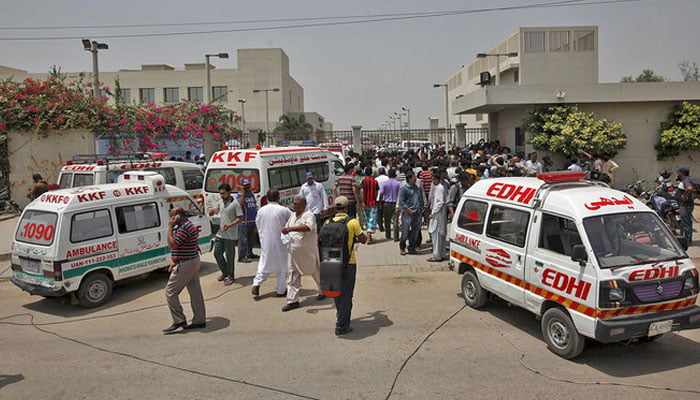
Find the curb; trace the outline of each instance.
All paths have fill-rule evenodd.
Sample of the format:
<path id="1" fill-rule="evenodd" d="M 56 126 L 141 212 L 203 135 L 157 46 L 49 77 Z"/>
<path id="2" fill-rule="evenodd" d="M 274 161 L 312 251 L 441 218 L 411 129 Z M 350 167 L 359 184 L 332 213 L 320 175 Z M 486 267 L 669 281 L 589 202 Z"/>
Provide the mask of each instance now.
<path id="1" fill-rule="evenodd" d="M 5 253 L 0 253 L 0 262 L 7 261 L 11 259 L 11 253 L 9 252 Z"/>

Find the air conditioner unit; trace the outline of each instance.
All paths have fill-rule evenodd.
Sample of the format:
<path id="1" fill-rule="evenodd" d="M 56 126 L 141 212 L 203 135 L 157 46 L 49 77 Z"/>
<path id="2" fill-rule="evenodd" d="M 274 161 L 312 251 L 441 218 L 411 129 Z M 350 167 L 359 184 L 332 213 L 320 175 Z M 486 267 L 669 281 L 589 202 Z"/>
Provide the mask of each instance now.
<path id="1" fill-rule="evenodd" d="M 490 85 L 491 83 L 491 76 L 490 72 L 486 71 L 480 73 L 480 85 L 483 86 Z"/>

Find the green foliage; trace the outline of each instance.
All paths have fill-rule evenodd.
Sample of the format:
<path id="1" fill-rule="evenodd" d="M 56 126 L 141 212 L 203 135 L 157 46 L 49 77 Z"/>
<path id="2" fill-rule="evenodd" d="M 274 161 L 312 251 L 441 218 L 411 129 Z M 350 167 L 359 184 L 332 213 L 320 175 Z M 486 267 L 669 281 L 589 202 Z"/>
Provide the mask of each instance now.
<path id="1" fill-rule="evenodd" d="M 308 139 L 310 133 L 313 132 L 313 126 L 307 122 L 303 114 L 295 118 L 294 116 L 286 115 L 282 115 L 279 120 L 280 124 L 273 132 L 283 134 L 285 139 L 290 140 L 301 140 Z"/>
<path id="2" fill-rule="evenodd" d="M 634 83 L 655 82 L 662 82 L 666 80 L 664 77 L 655 74 L 653 70 L 649 69 L 644 69 L 641 74 L 634 78 L 633 79 L 631 75 L 622 77 L 620 82 L 625 83 Z"/>
<path id="3" fill-rule="evenodd" d="M 688 102 L 684 102 L 674 107 L 666 120 L 661 125 L 659 142 L 655 147 L 658 153 L 656 158 L 660 160 L 669 157 L 677 156 L 681 151 L 694 150 L 700 149 L 700 106 Z"/>
<path id="4" fill-rule="evenodd" d="M 535 148 L 562 153 L 566 155 L 576 154 L 580 150 L 599 155 L 606 154 L 613 156 L 626 145 L 626 138 L 619 122 L 611 122 L 604 119 L 596 119 L 593 113 L 587 113 L 580 111 L 576 105 L 553 105 L 530 110 L 528 116 L 521 125 L 521 129 L 531 135 L 529 141 Z"/>

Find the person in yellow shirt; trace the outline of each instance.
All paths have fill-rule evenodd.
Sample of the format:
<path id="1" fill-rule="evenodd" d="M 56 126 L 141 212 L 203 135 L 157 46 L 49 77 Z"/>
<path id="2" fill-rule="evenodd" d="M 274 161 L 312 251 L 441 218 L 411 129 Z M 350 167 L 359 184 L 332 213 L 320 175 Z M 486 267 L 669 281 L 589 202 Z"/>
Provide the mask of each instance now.
<path id="1" fill-rule="evenodd" d="M 358 220 L 355 217 L 347 221 L 348 235 L 348 246 L 350 253 L 348 264 L 343 267 L 341 278 L 341 293 L 339 297 L 334 298 L 336 309 L 336 323 L 335 334 L 339 336 L 351 332 L 350 321 L 352 306 L 352 300 L 356 277 L 356 259 L 354 247 L 354 242 L 366 243 L 367 237 L 363 231 Z M 348 199 L 344 196 L 338 196 L 334 202 L 336 214 L 333 218 L 334 222 L 341 221 L 348 217 Z"/>

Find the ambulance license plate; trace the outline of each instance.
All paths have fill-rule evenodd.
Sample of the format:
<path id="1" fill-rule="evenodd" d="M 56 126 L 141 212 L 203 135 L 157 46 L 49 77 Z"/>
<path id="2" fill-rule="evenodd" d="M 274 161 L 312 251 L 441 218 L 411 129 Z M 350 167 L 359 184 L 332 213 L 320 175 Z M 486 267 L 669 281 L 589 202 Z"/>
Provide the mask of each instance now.
<path id="1" fill-rule="evenodd" d="M 23 271 L 34 274 L 41 274 L 41 262 L 40 260 L 30 259 L 21 258 L 21 264 Z"/>
<path id="2" fill-rule="evenodd" d="M 663 334 L 671 332 L 672 328 L 673 320 L 665 320 L 667 321 L 662 321 L 651 323 L 649 327 L 648 334 L 649 337 Z"/>

